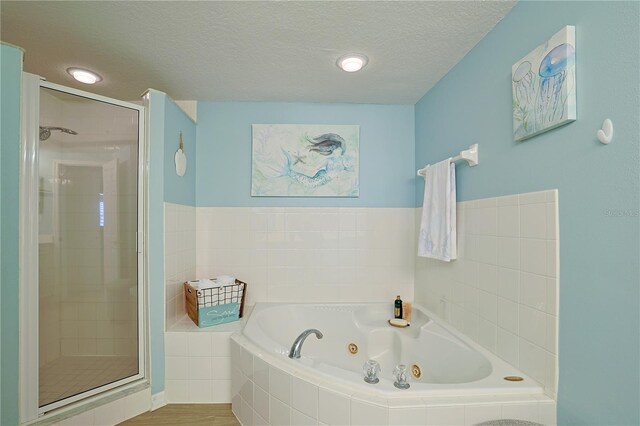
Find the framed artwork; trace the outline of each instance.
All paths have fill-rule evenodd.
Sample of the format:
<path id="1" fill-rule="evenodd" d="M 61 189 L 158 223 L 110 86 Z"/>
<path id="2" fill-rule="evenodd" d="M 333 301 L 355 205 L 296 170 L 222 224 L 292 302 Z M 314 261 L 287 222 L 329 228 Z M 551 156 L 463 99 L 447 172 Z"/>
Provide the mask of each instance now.
<path id="1" fill-rule="evenodd" d="M 513 130 L 514 140 L 521 141 L 546 131 L 563 125 L 576 120 L 576 82 L 575 49 L 575 26 L 566 26 L 547 41 L 535 49 L 512 66 L 512 90 Z"/>
<path id="2" fill-rule="evenodd" d="M 276 124 L 252 124 L 252 181 L 251 196 L 302 197 L 359 197 L 359 125 L 298 125 Z"/>

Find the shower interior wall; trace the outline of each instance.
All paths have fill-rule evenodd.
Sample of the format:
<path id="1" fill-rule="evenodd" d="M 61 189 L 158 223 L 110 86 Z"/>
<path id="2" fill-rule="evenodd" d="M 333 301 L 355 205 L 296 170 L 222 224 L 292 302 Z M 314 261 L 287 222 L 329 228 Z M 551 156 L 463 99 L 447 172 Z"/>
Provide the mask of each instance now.
<path id="1" fill-rule="evenodd" d="M 100 103 L 81 103 L 65 102 L 42 89 L 41 94 L 41 125 L 66 127 L 77 131 L 80 135 L 74 136 L 53 132 L 49 139 L 40 142 L 39 158 L 40 170 L 40 226 L 39 231 L 40 287 L 39 297 L 40 309 L 40 367 L 50 364 L 62 356 L 135 356 L 137 352 L 137 301 L 131 295 L 137 281 L 136 257 L 123 254 L 135 252 L 135 238 L 129 238 L 136 233 L 136 196 L 129 188 L 136 188 L 137 166 L 130 160 L 136 157 L 137 141 L 131 138 L 131 129 L 124 129 L 122 134 L 104 131 L 105 116 L 115 120 L 113 108 L 108 110 Z M 117 188 L 112 188 L 116 193 L 104 195 L 116 197 L 120 208 L 117 212 L 118 247 L 112 247 L 116 257 L 105 256 L 102 231 L 97 217 L 98 193 L 106 191 L 101 167 L 59 165 L 58 176 L 54 176 L 54 161 L 81 164 L 88 161 L 95 163 L 117 160 Z M 53 208 L 54 184 L 58 180 L 60 214 L 55 225 Z M 72 189 L 63 183 L 64 178 L 74 183 Z M 69 273 L 64 266 L 57 271 L 56 264 L 61 262 L 67 265 Z M 110 257 L 112 264 L 105 263 Z M 54 238 L 58 231 L 60 238 Z"/>

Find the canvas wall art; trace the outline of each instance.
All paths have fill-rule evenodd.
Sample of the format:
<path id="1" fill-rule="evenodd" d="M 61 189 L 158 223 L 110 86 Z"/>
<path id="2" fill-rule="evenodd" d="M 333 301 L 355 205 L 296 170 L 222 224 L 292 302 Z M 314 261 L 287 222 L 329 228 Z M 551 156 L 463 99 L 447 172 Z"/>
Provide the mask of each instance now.
<path id="1" fill-rule="evenodd" d="M 252 124 L 252 181 L 251 196 L 330 197 L 359 197 L 359 125 L 296 125 L 274 124 Z"/>
<path id="2" fill-rule="evenodd" d="M 576 120 L 576 77 L 575 54 L 575 26 L 566 26 L 548 40 L 512 66 L 512 76 L 513 133 L 515 141 L 521 141 L 546 131 Z"/>

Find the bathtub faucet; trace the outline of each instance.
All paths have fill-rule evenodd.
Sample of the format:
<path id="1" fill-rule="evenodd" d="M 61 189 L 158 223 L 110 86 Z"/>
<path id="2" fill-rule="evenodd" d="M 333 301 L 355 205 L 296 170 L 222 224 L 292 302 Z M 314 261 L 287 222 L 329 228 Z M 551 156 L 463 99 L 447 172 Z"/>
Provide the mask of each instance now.
<path id="1" fill-rule="evenodd" d="M 303 344 L 305 340 L 310 334 L 314 333 L 318 339 L 323 339 L 323 334 L 319 330 L 315 329 L 308 329 L 301 333 L 295 340 L 290 350 L 288 357 L 294 359 L 300 358 L 300 354 Z"/>

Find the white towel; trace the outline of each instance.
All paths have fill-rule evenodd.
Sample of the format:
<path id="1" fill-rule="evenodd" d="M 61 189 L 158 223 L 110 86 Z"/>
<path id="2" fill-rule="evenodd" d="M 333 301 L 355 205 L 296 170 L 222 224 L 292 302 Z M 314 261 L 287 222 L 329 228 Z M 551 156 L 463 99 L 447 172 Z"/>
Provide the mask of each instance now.
<path id="1" fill-rule="evenodd" d="M 448 262 L 457 258 L 456 234 L 456 198 L 455 165 L 450 158 L 434 165 L 428 166 L 425 171 L 425 184 L 423 206 L 418 245 L 418 256 L 433 258 Z"/>
<path id="2" fill-rule="evenodd" d="M 190 282 L 196 289 L 201 290 L 202 290 L 219 287 L 222 285 L 210 279 L 201 279 L 194 281 L 190 281 Z"/>

